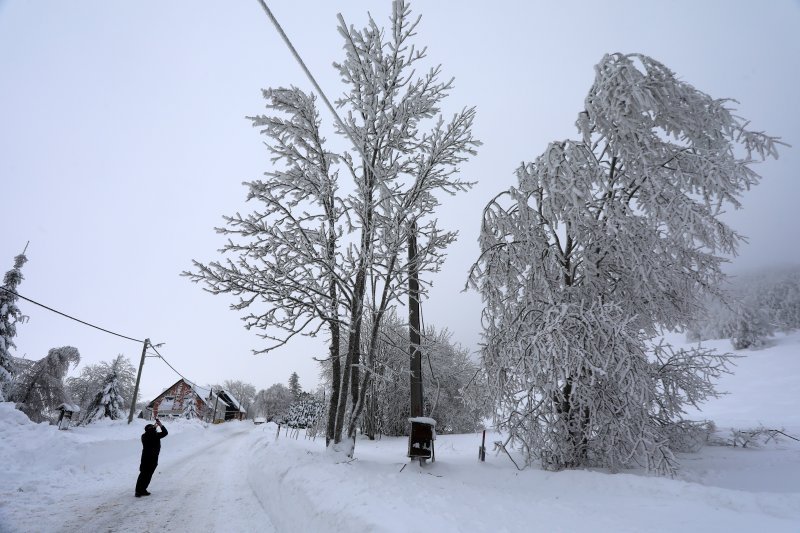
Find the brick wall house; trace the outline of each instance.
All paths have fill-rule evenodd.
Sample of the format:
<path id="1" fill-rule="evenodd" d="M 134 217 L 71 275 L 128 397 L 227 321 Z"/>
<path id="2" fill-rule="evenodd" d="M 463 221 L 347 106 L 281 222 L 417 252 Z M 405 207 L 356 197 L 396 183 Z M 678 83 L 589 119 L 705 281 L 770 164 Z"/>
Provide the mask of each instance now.
<path id="1" fill-rule="evenodd" d="M 198 418 L 212 422 L 220 422 L 234 419 L 243 420 L 246 414 L 237 401 L 231 394 L 223 390 L 216 390 L 200 387 L 184 380 L 180 379 L 157 396 L 145 409 L 142 417 L 151 420 L 157 417 L 165 419 L 174 418 Z"/>

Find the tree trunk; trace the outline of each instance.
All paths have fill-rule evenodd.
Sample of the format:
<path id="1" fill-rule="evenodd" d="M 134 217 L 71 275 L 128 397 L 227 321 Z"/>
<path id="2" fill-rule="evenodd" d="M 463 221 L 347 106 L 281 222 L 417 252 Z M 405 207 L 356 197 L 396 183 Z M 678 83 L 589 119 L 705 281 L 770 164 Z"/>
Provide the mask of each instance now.
<path id="1" fill-rule="evenodd" d="M 410 417 L 423 417 L 423 395 L 420 344 L 421 340 L 420 331 L 421 327 L 420 322 L 419 287 L 417 264 L 416 224 L 411 223 L 408 248 L 409 268 L 409 278 L 408 282 L 409 288 L 408 302 L 409 306 L 409 321 L 410 379 Z"/>

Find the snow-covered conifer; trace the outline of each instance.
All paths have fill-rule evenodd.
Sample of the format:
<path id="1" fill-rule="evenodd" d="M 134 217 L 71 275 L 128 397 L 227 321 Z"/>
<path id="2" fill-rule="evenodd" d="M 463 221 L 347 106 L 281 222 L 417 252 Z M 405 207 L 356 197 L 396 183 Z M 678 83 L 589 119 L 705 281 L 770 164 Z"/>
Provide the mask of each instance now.
<path id="1" fill-rule="evenodd" d="M 112 375 L 116 376 L 118 390 L 124 406 L 130 405 L 135 386 L 136 370 L 128 358 L 121 354 L 110 362 L 105 361 L 95 364 L 88 365 L 82 368 L 79 376 L 71 376 L 66 379 L 67 392 L 72 401 L 80 407 L 85 419 L 88 412 L 92 410 L 91 404 L 96 400 L 96 396 L 104 389 Z"/>
<path id="2" fill-rule="evenodd" d="M 13 268 L 5 274 L 0 292 L 0 402 L 5 400 L 5 394 L 9 391 L 13 372 L 10 349 L 16 347 L 12 340 L 16 335 L 16 324 L 25 319 L 16 304 L 17 297 L 15 293 L 20 282 L 24 279 L 21 270 L 27 259 L 24 253 L 15 257 Z"/>
<path id="3" fill-rule="evenodd" d="M 111 364 L 106 366 L 107 370 L 99 389 L 92 400 L 84 411 L 83 423 L 87 424 L 105 418 L 116 420 L 124 418 L 127 414 L 125 410 L 130 403 L 132 392 L 129 387 L 134 378 L 134 368 L 128 359 L 120 354 L 113 360 Z"/>
<path id="4" fill-rule="evenodd" d="M 480 241 L 482 254 L 469 278 L 485 299 L 483 364 L 501 413 L 498 423 L 532 460 L 539 458 L 547 469 L 596 464 L 616 468 L 639 463 L 661 472 L 671 471 L 674 463 L 657 411 L 668 404 L 670 418 L 680 417 L 682 404 L 698 402 L 715 392 L 698 384 L 724 369 L 724 358 L 704 353 L 688 353 L 670 360 L 670 379 L 658 382 L 665 365 L 654 358 L 650 340 L 662 330 L 682 329 L 702 308 L 704 295 L 718 292 L 723 256 L 734 254 L 741 237 L 718 217 L 727 206 L 740 207 L 739 196 L 761 179 L 751 166 L 755 158 L 777 157 L 777 139 L 749 129 L 746 121 L 733 113 L 729 100 L 717 100 L 678 79 L 667 67 L 645 55 L 606 55 L 596 67 L 596 76 L 577 121 L 579 139 L 551 143 L 542 155 L 517 169 L 518 185 L 496 196 L 484 210 Z"/>
<path id="5" fill-rule="evenodd" d="M 284 418 L 285 422 L 291 427 L 300 428 L 305 428 L 313 426 L 324 413 L 325 407 L 321 400 L 308 393 L 301 392 L 297 400 L 291 404 Z"/>
<path id="6" fill-rule="evenodd" d="M 303 391 L 299 383 L 299 377 L 296 372 L 292 372 L 289 378 L 289 389 L 291 393 L 294 400 L 299 400 L 300 395 Z"/>
<path id="7" fill-rule="evenodd" d="M 196 402 L 193 396 L 191 394 L 184 397 L 183 404 L 183 411 L 182 416 L 187 419 L 191 420 L 199 417 L 198 416 Z"/>

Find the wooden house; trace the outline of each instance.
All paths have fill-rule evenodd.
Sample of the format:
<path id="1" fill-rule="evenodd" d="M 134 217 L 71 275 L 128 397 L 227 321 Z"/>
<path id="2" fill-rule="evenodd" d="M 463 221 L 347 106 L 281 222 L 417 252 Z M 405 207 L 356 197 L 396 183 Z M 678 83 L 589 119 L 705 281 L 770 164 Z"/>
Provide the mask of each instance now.
<path id="1" fill-rule="evenodd" d="M 240 420 L 244 419 L 246 413 L 237 400 L 229 393 L 223 390 L 214 390 L 198 386 L 183 379 L 180 379 L 156 397 L 144 410 L 143 418 L 151 420 L 157 417 L 162 419 L 177 418 L 198 418 L 216 423 L 234 419 Z"/>

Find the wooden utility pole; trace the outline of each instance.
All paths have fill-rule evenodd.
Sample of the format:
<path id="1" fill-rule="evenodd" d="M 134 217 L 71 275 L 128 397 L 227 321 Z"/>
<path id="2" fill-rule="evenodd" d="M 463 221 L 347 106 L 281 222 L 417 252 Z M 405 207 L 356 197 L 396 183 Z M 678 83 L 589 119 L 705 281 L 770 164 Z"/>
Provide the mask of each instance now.
<path id="1" fill-rule="evenodd" d="M 134 415 L 140 382 L 143 364 L 144 364 L 147 348 L 150 343 L 149 338 L 144 340 L 140 363 L 139 366 L 132 400 L 128 419 L 128 423 L 131 423 Z"/>
<path id="2" fill-rule="evenodd" d="M 408 284 L 409 290 L 408 302 L 409 312 L 410 366 L 411 375 L 410 380 L 410 417 L 423 417 L 423 394 L 421 353 L 420 346 L 421 337 L 419 291 L 417 244 L 416 235 L 417 231 L 416 222 L 411 222 L 409 229 L 409 244 L 408 248 L 409 270 L 409 280 Z"/>
<path id="3" fill-rule="evenodd" d="M 218 391 L 214 404 L 214 406 L 211 419 L 211 423 L 214 424 L 216 420 L 216 415 L 219 397 L 219 391 Z M 213 387 L 211 390 L 212 396 L 213 394 Z"/>

